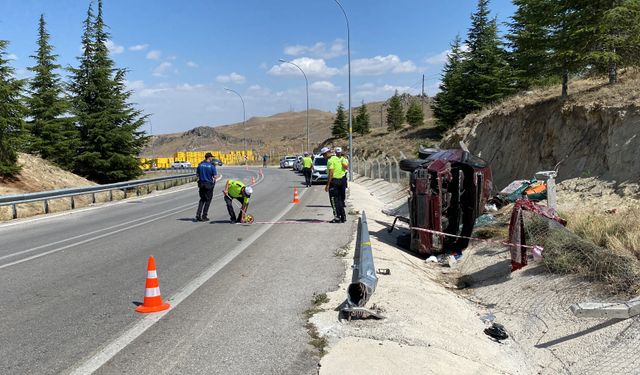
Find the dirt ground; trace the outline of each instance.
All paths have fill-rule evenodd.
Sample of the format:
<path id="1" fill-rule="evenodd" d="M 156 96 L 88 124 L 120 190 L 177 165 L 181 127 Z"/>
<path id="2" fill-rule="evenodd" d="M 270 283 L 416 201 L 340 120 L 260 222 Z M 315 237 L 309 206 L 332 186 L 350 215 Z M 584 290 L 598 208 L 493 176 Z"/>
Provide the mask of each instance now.
<path id="1" fill-rule="evenodd" d="M 396 197 L 388 198 L 395 188 L 384 182 L 359 179 L 350 186 L 351 211 L 366 211 L 376 268 L 390 268 L 391 275 L 378 275 L 377 288 L 368 305 L 377 309 L 387 319 L 339 321 L 335 309 L 346 297 L 346 289 L 350 282 L 355 239 L 344 259 L 346 275 L 338 290 L 328 293 L 329 301 L 321 306 L 324 310 L 309 319 L 328 342 L 328 352 L 320 362 L 320 374 L 364 373 L 369 374 L 603 374 L 640 374 L 640 318 L 621 320 L 576 318 L 569 309 L 570 304 L 581 302 L 617 300 L 606 295 L 596 286 L 574 277 L 550 275 L 541 265 L 534 263 L 522 270 L 510 274 L 510 255 L 504 246 L 484 243 L 473 243 L 453 266 L 430 263 L 395 246 L 396 236 L 406 230 L 401 229 L 389 234 L 386 230 L 394 218 L 381 213 L 391 205 L 403 202 Z M 568 183 L 558 195 L 567 208 L 584 203 L 584 199 L 593 196 Z M 492 320 L 504 325 L 511 338 L 498 344 L 482 332 L 489 325 L 480 318 Z M 605 194 L 608 207 L 624 205 L 628 200 L 617 195 Z"/>

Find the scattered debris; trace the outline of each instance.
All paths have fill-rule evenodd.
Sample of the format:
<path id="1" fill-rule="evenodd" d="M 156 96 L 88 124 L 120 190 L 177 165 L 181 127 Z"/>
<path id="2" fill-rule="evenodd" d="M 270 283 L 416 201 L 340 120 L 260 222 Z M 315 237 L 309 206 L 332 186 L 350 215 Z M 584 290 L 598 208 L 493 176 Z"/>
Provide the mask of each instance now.
<path id="1" fill-rule="evenodd" d="M 509 337 L 504 326 L 498 323 L 493 322 L 491 326 L 485 329 L 484 328 L 484 333 L 489 336 L 493 339 L 498 342 L 505 340 Z"/>
<path id="2" fill-rule="evenodd" d="M 389 268 L 378 268 L 377 270 L 377 274 L 386 275 L 390 275 L 391 273 Z"/>

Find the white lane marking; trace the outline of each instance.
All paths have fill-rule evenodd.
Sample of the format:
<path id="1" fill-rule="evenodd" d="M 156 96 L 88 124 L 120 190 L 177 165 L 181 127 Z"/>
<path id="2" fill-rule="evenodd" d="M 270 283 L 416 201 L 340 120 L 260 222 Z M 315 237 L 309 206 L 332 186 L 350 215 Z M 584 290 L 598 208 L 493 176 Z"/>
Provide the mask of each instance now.
<path id="1" fill-rule="evenodd" d="M 134 223 L 138 221 L 145 220 L 168 212 L 177 209 L 193 206 L 195 203 L 190 203 L 181 206 L 175 207 L 171 209 L 126 222 L 121 223 L 108 227 L 85 233 L 53 242 L 50 242 L 45 244 L 6 255 L 0 256 L 0 260 L 35 251 L 44 248 L 52 246 L 84 237 L 92 235 L 97 233 L 107 231 L 119 227 L 128 225 Z"/>
<path id="2" fill-rule="evenodd" d="M 190 207 L 182 209 L 174 210 L 164 215 L 142 222 L 123 228 L 102 234 L 91 238 L 67 245 L 51 250 L 8 263 L 0 266 L 0 269 L 2 269 L 32 260 L 70 248 L 90 242 L 128 230 L 151 223 L 158 220 L 192 209 L 195 204 L 191 204 Z"/>
<path id="3" fill-rule="evenodd" d="M 79 365 L 75 369 L 71 371 L 70 375 L 80 375 L 91 374 L 97 370 L 137 338 L 188 297 L 238 256 L 269 229 L 274 225 L 272 224 L 260 228 L 244 241 L 230 251 L 204 271 L 182 289 L 165 301 L 172 304 L 172 309 L 161 312 L 146 315 L 138 322 L 116 339 L 105 346 L 92 357 Z M 296 204 L 289 203 L 287 207 L 275 217 L 272 221 L 278 221 L 293 208 Z M 300 196 L 304 195 L 306 189 Z"/>
<path id="4" fill-rule="evenodd" d="M 159 220 L 177 213 L 183 212 L 195 206 L 195 203 L 191 203 L 184 205 L 157 213 L 149 216 L 112 226 L 66 239 L 50 243 L 29 249 L 10 254 L 0 257 L 0 260 L 34 251 L 53 245 L 80 238 L 106 230 L 118 227 L 119 226 L 131 224 L 131 223 L 167 213 L 168 214 L 140 223 L 94 237 L 42 253 L 25 258 L 9 263 L 0 266 L 0 269 L 6 268 L 18 264 L 60 251 L 96 240 L 114 234 Z M 222 197 L 223 194 L 218 194 L 214 195 L 214 198 Z M 255 183 L 257 184 L 264 179 L 261 179 Z M 173 210 L 175 212 L 168 213 Z"/>

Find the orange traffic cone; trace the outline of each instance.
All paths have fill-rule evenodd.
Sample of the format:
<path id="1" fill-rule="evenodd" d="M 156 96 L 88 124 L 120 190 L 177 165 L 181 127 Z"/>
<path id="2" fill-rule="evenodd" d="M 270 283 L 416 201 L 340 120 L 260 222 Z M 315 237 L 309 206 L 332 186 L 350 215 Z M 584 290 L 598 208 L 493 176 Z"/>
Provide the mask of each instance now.
<path id="1" fill-rule="evenodd" d="M 293 199 L 291 203 L 299 203 L 300 201 L 297 187 L 294 187 L 294 194 Z"/>
<path id="2" fill-rule="evenodd" d="M 255 178 L 253 175 L 251 181 L 252 181 L 252 185 L 255 185 Z"/>
<path id="3" fill-rule="evenodd" d="M 136 308 L 136 312 L 144 313 L 159 312 L 167 309 L 171 306 L 167 303 L 163 303 L 159 287 L 159 282 L 157 276 L 155 260 L 153 256 L 150 256 L 148 260 L 148 270 L 146 282 L 146 286 L 144 299 L 144 303 Z"/>

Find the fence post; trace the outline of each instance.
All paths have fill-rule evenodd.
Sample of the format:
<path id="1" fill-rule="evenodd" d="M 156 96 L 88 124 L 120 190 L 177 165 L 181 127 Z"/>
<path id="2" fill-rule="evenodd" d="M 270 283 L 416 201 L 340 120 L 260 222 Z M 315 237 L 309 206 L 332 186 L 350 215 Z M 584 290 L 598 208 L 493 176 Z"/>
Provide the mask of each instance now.
<path id="1" fill-rule="evenodd" d="M 387 157 L 385 157 L 387 162 L 388 162 L 388 174 L 389 180 L 387 180 L 391 183 L 393 183 L 392 165 L 392 161 Z"/>
<path id="2" fill-rule="evenodd" d="M 396 168 L 396 182 L 399 183 L 400 183 L 400 173 L 399 164 L 398 160 L 394 157 L 392 156 L 393 161 L 395 162 Z"/>

